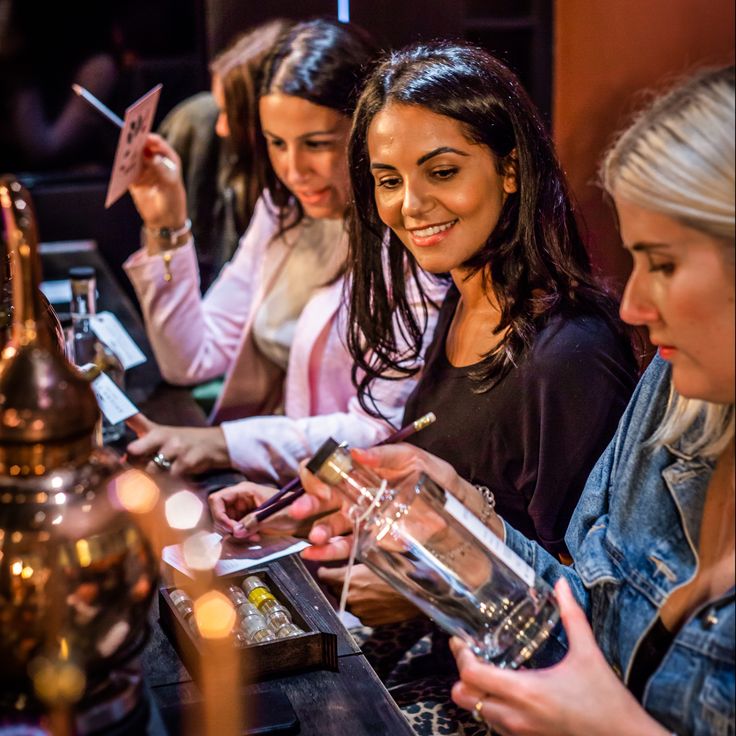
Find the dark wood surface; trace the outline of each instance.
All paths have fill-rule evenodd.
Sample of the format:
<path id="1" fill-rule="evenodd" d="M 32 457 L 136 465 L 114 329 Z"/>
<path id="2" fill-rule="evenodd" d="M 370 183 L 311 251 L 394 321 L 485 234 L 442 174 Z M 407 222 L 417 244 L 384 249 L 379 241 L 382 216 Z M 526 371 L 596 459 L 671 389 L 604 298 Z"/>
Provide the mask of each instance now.
<path id="1" fill-rule="evenodd" d="M 275 574 L 289 581 L 289 592 L 305 606 L 311 607 L 320 623 L 320 629 L 337 635 L 338 672 L 316 670 L 240 687 L 240 695 L 245 703 L 255 703 L 264 692 L 279 690 L 287 696 L 299 720 L 299 734 L 306 736 L 409 736 L 412 732 L 405 719 L 345 628 L 300 558 L 293 556 L 275 562 Z M 154 421 L 177 425 L 204 426 L 207 418 L 186 388 L 171 386 L 163 381 L 157 367 L 138 312 L 115 279 L 94 247 L 44 248 L 42 252 L 44 280 L 64 279 L 71 265 L 90 265 L 96 267 L 98 283 L 98 309 L 113 311 L 147 356 L 148 362 L 126 372 L 126 391 L 133 402 Z M 152 629 L 151 638 L 142 656 L 146 685 L 153 705 L 148 730 L 149 736 L 179 736 L 179 732 L 168 731 L 161 714 L 169 708 L 199 701 L 201 694 L 159 625 L 156 599 L 151 615 Z"/>

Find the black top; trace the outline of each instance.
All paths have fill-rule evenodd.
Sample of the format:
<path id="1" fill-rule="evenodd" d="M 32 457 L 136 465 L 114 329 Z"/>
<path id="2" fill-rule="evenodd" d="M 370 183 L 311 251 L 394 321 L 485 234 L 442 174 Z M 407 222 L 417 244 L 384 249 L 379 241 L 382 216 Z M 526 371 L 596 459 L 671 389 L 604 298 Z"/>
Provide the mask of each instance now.
<path id="1" fill-rule="evenodd" d="M 425 369 L 405 408 L 404 425 L 432 410 L 437 416 L 436 423 L 407 440 L 450 462 L 460 475 L 472 483 L 487 486 L 495 493 L 497 512 L 521 533 L 539 542 L 553 554 L 567 553 L 563 538 L 572 513 L 592 467 L 609 442 L 636 383 L 636 370 L 629 346 L 600 318 L 591 315 L 569 318 L 554 315 L 538 335 L 529 353 L 496 386 L 483 393 L 476 393 L 477 382 L 470 377 L 473 367 L 453 367 L 446 358 L 446 338 L 460 296 L 456 288 L 452 286 L 440 311 L 434 339 L 428 350 Z"/>
<path id="2" fill-rule="evenodd" d="M 654 624 L 646 634 L 637 651 L 631 667 L 628 683 L 628 688 L 641 704 L 643 700 L 644 690 L 647 683 L 659 667 L 665 655 L 674 641 L 675 635 L 666 628 L 662 622 L 661 618 L 657 617 Z"/>

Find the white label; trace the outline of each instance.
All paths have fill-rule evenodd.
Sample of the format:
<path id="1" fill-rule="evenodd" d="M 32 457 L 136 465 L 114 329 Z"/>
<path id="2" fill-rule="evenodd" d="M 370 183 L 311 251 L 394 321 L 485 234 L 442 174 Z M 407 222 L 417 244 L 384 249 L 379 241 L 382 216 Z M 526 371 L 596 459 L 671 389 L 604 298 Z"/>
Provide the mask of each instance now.
<path id="1" fill-rule="evenodd" d="M 110 312 L 105 311 L 90 317 L 90 326 L 99 339 L 112 350 L 121 362 L 125 370 L 146 362 L 146 357 L 115 315 Z"/>
<path id="2" fill-rule="evenodd" d="M 460 501 L 448 493 L 444 505 L 449 514 L 468 530 L 496 557 L 500 560 L 511 570 L 529 587 L 533 587 L 536 575 L 532 567 L 528 564 L 506 545 L 470 511 L 462 505 Z"/>
<path id="3" fill-rule="evenodd" d="M 60 280 L 42 281 L 40 285 L 40 289 L 52 305 L 64 304 L 68 306 L 72 298 L 71 282 L 68 278 Z"/>
<path id="4" fill-rule="evenodd" d="M 92 381 L 91 386 L 101 411 L 110 424 L 116 424 L 129 418 L 138 413 L 139 410 L 107 374 L 101 373 Z"/>

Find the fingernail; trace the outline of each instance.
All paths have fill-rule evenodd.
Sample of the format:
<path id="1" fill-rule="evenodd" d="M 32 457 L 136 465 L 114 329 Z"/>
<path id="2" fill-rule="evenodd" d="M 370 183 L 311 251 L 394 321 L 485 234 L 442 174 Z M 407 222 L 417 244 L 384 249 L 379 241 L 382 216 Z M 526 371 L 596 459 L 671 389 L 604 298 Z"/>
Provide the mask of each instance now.
<path id="1" fill-rule="evenodd" d="M 143 154 L 145 158 L 152 158 L 153 154 L 153 152 L 151 148 L 147 146 L 143 148 Z"/>

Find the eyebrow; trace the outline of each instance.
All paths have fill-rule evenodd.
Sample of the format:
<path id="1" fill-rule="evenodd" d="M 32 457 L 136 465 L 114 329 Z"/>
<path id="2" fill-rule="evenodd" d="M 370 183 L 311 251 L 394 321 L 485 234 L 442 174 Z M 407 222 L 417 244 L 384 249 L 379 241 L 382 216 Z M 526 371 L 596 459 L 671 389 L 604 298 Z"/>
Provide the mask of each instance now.
<path id="1" fill-rule="evenodd" d="M 466 157 L 471 155 L 467 153 L 449 146 L 442 146 L 444 147 L 439 147 L 421 156 L 416 163 L 419 167 L 432 158 L 445 153 L 452 153 Z M 396 167 L 384 163 L 376 162 L 371 164 L 371 170 L 376 169 L 383 169 L 396 170 Z"/>
<path id="2" fill-rule="evenodd" d="M 305 133 L 298 137 L 298 139 L 303 139 L 314 136 L 325 135 L 331 135 L 336 133 L 338 129 L 336 127 L 332 129 L 312 131 Z M 263 128 L 263 133 L 274 138 L 282 138 L 282 136 L 271 132 Z"/>
<path id="3" fill-rule="evenodd" d="M 665 243 L 649 242 L 638 242 L 633 244 L 630 248 L 631 251 L 636 252 L 646 252 L 654 250 L 658 250 L 669 249 L 670 245 Z"/>

